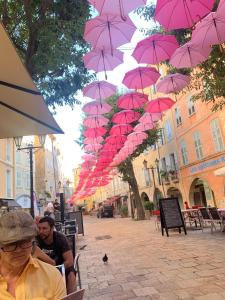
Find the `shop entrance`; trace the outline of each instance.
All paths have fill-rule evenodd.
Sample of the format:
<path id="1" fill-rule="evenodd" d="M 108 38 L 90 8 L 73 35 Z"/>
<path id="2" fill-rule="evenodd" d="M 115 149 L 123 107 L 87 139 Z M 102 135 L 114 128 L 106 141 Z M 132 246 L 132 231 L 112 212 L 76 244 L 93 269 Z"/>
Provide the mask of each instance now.
<path id="1" fill-rule="evenodd" d="M 207 181 L 204 180 L 200 178 L 196 178 L 192 183 L 190 189 L 189 195 L 190 205 L 200 205 L 205 207 L 210 206 L 216 206 L 215 200 L 214 197 L 214 193 L 212 189 L 210 187 Z"/>
<path id="2" fill-rule="evenodd" d="M 163 194 L 157 187 L 154 192 L 153 198 L 153 202 L 154 202 L 155 209 L 159 209 L 159 199 L 164 198 Z"/>

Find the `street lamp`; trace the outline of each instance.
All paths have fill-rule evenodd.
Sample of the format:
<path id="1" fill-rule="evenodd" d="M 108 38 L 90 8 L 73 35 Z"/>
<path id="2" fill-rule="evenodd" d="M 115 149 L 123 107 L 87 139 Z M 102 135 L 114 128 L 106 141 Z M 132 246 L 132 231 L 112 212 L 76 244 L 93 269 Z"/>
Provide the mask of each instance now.
<path id="1" fill-rule="evenodd" d="M 34 213 L 34 196 L 33 177 L 33 150 L 43 148 L 45 143 L 46 137 L 46 135 L 38 135 L 40 146 L 33 146 L 32 142 L 28 144 L 27 147 L 22 147 L 21 148 L 23 136 L 14 137 L 14 140 L 17 150 L 21 151 L 22 150 L 28 150 L 29 155 L 30 169 L 30 199 L 31 203 L 30 212 L 33 218 L 34 218 L 35 214 Z"/>

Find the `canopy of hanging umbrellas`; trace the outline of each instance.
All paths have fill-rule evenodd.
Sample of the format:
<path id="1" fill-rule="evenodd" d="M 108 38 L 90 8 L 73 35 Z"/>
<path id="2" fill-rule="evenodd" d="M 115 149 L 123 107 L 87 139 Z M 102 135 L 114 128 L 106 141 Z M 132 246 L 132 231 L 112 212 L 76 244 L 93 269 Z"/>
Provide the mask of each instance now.
<path id="1" fill-rule="evenodd" d="M 161 117 L 163 112 L 171 108 L 175 102 L 169 98 L 166 94 L 179 92 L 189 84 L 190 80 L 189 76 L 177 73 L 160 78 L 160 74 L 157 68 L 158 64 L 167 61 L 177 69 L 194 67 L 206 60 L 210 54 L 212 45 L 221 44 L 225 41 L 225 0 L 220 0 L 217 11 L 212 12 L 214 0 L 158 0 L 156 4 L 155 18 L 164 28 L 166 32 L 176 29 L 193 29 L 190 41 L 180 47 L 174 35 L 165 34 L 154 34 L 137 43 L 132 55 L 139 64 L 146 64 L 145 68 L 141 66 L 126 73 L 122 82 L 130 91 L 118 98 L 117 105 L 121 110 L 113 115 L 112 120 L 114 124 L 108 134 L 107 138 L 103 138 L 107 131 L 105 127 L 109 121 L 104 115 L 110 112 L 112 107 L 104 100 L 117 93 L 117 87 L 107 81 L 107 71 L 111 71 L 123 62 L 123 53 L 118 48 L 131 41 L 136 28 L 129 16 L 130 12 L 146 4 L 147 0 L 88 0 L 100 14 L 86 23 L 84 35 L 85 40 L 91 44 L 92 48 L 83 58 L 86 68 L 98 72 L 104 72 L 106 81 L 95 81 L 83 88 L 83 95 L 94 100 L 82 106 L 86 115 L 83 124 L 86 129 L 83 133 L 85 137 L 83 161 L 79 177 L 79 182 L 73 195 L 67 202 L 75 203 L 78 199 L 82 199 L 95 193 L 97 188 L 107 185 L 115 172 L 115 168 L 137 149 L 137 148 L 148 136 L 145 131 L 155 128 L 157 122 Z M 164 97 L 149 100 L 144 89 L 156 84 L 157 92 L 166 93 Z M 142 116 L 134 110 L 142 107 L 146 112 Z M 138 121 L 138 125 L 132 126 L 134 121 Z M 156 65 L 156 67 L 149 67 L 148 65 Z"/>

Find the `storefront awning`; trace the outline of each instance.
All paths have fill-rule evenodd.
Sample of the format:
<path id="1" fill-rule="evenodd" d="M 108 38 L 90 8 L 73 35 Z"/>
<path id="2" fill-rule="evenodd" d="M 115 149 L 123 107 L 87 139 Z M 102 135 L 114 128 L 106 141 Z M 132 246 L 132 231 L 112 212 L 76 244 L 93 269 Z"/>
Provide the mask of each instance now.
<path id="1" fill-rule="evenodd" d="M 1 119 L 0 128 L 0 139 L 18 136 L 49 134 L 63 133 L 63 132 L 54 119 L 37 88 L 33 82 L 29 74 L 24 66 L 2 24 L 0 23 L 0 71 L 0 121 Z"/>
<path id="2" fill-rule="evenodd" d="M 215 176 L 225 176 L 225 167 L 221 167 L 223 168 L 220 168 L 214 171 Z"/>

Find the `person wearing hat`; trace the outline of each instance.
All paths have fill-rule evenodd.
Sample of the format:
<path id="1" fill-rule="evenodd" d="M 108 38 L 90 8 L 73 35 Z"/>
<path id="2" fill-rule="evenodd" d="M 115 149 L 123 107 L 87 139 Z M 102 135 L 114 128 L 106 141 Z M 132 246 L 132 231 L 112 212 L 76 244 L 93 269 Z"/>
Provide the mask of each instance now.
<path id="1" fill-rule="evenodd" d="M 32 217 L 27 213 L 23 211 L 15 211 L 4 214 L 0 219 L 0 300 L 10 300 L 14 299 L 23 300 L 41 299 L 50 300 L 58 300 L 62 298 L 66 295 L 66 289 L 60 272 L 54 267 L 36 258 L 32 257 L 32 252 L 35 250 L 34 239 L 37 234 L 37 228 Z"/>

